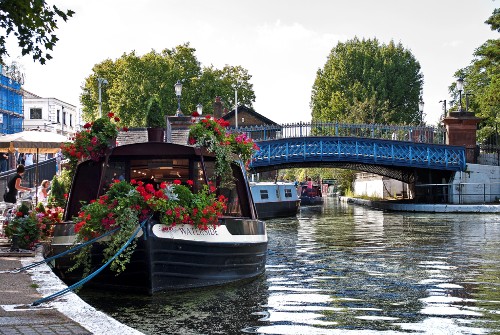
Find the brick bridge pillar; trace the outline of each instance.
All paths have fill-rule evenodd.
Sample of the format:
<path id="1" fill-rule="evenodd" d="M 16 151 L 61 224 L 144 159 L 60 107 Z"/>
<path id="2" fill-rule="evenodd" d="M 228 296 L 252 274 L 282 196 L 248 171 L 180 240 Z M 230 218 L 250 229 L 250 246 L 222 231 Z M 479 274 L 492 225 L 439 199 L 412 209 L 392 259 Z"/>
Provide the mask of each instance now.
<path id="1" fill-rule="evenodd" d="M 476 142 L 476 134 L 477 126 L 481 119 L 477 117 L 471 112 L 450 112 L 448 116 L 443 119 L 443 122 L 446 128 L 447 137 L 446 138 L 446 145 L 452 145 L 465 146 L 466 150 L 466 162 L 471 163 L 477 163 Z"/>

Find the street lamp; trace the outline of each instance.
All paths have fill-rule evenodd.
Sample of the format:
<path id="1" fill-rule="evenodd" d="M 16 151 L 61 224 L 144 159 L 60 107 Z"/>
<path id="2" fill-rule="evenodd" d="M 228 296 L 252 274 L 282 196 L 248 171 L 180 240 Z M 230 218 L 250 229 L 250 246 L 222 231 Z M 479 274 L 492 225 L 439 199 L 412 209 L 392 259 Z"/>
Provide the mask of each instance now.
<path id="1" fill-rule="evenodd" d="M 98 82 L 98 95 L 99 113 L 99 117 L 103 116 L 102 115 L 102 104 L 101 93 L 102 85 L 108 84 L 108 82 L 106 79 L 102 78 L 97 78 Z"/>
<path id="2" fill-rule="evenodd" d="M 420 122 L 420 125 L 423 125 L 423 117 L 424 103 L 422 99 L 423 98 L 420 98 L 419 103 Z"/>
<path id="3" fill-rule="evenodd" d="M 459 93 L 459 97 L 460 107 L 459 112 L 462 112 L 462 102 L 461 97 L 463 89 L 463 80 L 462 78 L 458 78 L 456 82 L 456 86 Z"/>
<path id="4" fill-rule="evenodd" d="M 176 116 L 181 116 L 183 115 L 181 111 L 180 105 L 180 101 L 182 90 L 182 84 L 180 80 L 178 80 L 174 86 L 175 90 L 175 93 L 177 97 L 178 103 L 178 109 L 176 113 Z"/>
<path id="5" fill-rule="evenodd" d="M 202 115 L 203 105 L 199 103 L 196 107 L 198 115 L 202 116 L 200 115 Z"/>
<path id="6" fill-rule="evenodd" d="M 237 90 L 241 82 L 237 81 L 234 86 L 235 92 L 235 129 L 239 128 L 238 127 L 238 97 Z"/>
<path id="7" fill-rule="evenodd" d="M 439 102 L 439 103 L 443 103 L 443 112 L 444 110 L 443 118 L 445 118 L 447 114 L 446 105 L 446 100 L 442 100 L 440 101 Z"/>

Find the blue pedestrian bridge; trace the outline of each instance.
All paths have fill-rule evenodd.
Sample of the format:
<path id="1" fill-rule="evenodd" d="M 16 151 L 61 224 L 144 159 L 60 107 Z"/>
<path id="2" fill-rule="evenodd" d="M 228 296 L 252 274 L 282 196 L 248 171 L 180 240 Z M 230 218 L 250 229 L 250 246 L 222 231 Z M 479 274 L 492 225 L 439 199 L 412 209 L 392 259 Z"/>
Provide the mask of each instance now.
<path id="1" fill-rule="evenodd" d="M 273 136 L 272 129 L 267 128 L 263 131 L 263 127 L 251 129 L 240 128 L 237 130 L 245 132 L 251 137 L 255 139 L 260 148 L 254 155 L 249 167 L 255 172 L 260 172 L 287 168 L 308 167 L 333 167 L 344 168 L 375 173 L 406 182 L 414 182 L 417 175 L 421 175 L 431 171 L 437 174 L 458 171 L 464 171 L 466 167 L 466 154 L 465 147 L 447 145 L 435 143 L 440 136 L 433 127 L 403 127 L 372 125 L 357 125 L 356 132 L 350 124 L 351 133 L 358 134 L 366 137 L 348 136 L 334 136 L 347 128 L 337 124 L 327 127 L 323 124 L 319 129 L 312 124 L 308 124 L 298 131 L 296 124 L 293 131 L 285 132 L 282 127 L 279 132 L 274 133 L 274 139 L 268 138 Z M 255 134 L 265 134 L 268 139 L 259 139 Z M 333 134 L 326 136 L 320 136 L 314 135 L 322 132 Z M 397 140 L 398 137 L 406 140 Z"/>

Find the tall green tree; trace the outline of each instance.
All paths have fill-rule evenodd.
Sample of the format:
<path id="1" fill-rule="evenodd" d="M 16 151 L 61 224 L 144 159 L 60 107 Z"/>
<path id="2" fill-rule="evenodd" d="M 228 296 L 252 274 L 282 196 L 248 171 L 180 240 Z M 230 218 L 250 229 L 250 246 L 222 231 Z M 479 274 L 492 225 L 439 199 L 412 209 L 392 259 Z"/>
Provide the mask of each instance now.
<path id="1" fill-rule="evenodd" d="M 133 51 L 123 55 L 115 61 L 108 59 L 94 66 L 92 74 L 85 79 L 80 98 L 83 108 L 83 116 L 86 121 L 94 120 L 98 115 L 98 78 L 105 78 L 109 84 L 101 88 L 102 112 L 106 113 L 112 110 L 122 121 L 123 125 L 131 127 L 140 127 L 145 126 L 147 111 L 152 98 L 157 100 L 164 115 L 174 115 L 177 110 L 177 98 L 174 92 L 174 85 L 179 79 L 182 83 L 181 110 L 186 115 L 190 115 L 199 103 L 203 105 L 204 114 L 211 114 L 216 96 L 220 96 L 227 107 L 231 108 L 234 104 L 234 89 L 238 88 L 238 103 L 251 107 L 255 100 L 255 96 L 248 71 L 240 66 L 231 66 L 227 65 L 222 69 L 217 69 L 212 66 L 203 68 L 195 55 L 196 50 L 187 43 L 171 49 L 166 49 L 161 52 L 152 51 L 142 56 L 138 55 Z"/>
<path id="2" fill-rule="evenodd" d="M 323 68 L 318 70 L 312 91 L 311 104 L 313 121 L 320 121 L 356 123 L 417 124 L 420 120 L 420 114 L 418 108 L 423 82 L 420 65 L 411 52 L 403 47 L 401 43 L 395 44 L 392 40 L 388 45 L 380 44 L 377 39 L 359 40 L 357 37 L 344 43 L 340 42 L 331 51 Z"/>
<path id="3" fill-rule="evenodd" d="M 477 137 L 480 142 L 495 143 L 496 139 L 494 135 L 500 128 L 500 38 L 495 39 L 490 39 L 477 48 L 473 54 L 474 58 L 469 66 L 458 70 L 455 74 L 455 78 L 464 78 L 464 92 L 462 92 L 462 106 L 468 105 L 468 110 L 474 112 L 476 116 L 482 119 Z M 495 9 L 490 17 L 485 23 L 489 24 L 492 30 L 500 32 L 500 9 Z M 456 88 L 456 84 L 454 83 L 449 86 L 450 93 L 454 96 L 457 102 L 459 99 L 459 94 Z M 454 108 L 457 109 L 460 104 L 456 103 Z"/>
<path id="4" fill-rule="evenodd" d="M 0 64 L 4 64 L 5 57 L 9 55 L 5 44 L 9 35 L 13 34 L 17 39 L 23 55 L 31 54 L 34 60 L 42 64 L 53 57 L 47 52 L 52 50 L 58 40 L 57 36 L 53 33 L 58 29 L 57 23 L 58 17 L 65 21 L 75 13 L 71 10 L 60 10 L 56 5 L 48 6 L 45 0 L 0 0 Z"/>

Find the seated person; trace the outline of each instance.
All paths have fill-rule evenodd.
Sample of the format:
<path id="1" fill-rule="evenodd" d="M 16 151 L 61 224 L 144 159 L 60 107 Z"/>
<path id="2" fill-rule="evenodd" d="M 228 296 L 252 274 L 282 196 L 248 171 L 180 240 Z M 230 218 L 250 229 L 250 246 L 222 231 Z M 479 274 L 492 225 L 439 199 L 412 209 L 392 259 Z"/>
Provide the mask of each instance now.
<path id="1" fill-rule="evenodd" d="M 38 202 L 46 203 L 48 198 L 48 187 L 50 186 L 50 182 L 47 180 L 43 180 L 39 188 L 38 195 L 37 193 Z"/>

